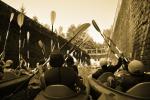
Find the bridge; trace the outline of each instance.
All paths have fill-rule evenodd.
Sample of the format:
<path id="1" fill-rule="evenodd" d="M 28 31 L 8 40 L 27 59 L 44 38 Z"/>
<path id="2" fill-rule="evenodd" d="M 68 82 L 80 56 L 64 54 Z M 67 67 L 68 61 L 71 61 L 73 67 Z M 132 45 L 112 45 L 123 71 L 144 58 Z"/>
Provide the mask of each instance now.
<path id="1" fill-rule="evenodd" d="M 92 59 L 99 60 L 101 58 L 106 57 L 108 53 L 107 48 L 107 46 L 105 46 L 101 48 L 91 49 L 85 49 L 83 50 L 87 52 L 85 53 L 88 53 Z"/>

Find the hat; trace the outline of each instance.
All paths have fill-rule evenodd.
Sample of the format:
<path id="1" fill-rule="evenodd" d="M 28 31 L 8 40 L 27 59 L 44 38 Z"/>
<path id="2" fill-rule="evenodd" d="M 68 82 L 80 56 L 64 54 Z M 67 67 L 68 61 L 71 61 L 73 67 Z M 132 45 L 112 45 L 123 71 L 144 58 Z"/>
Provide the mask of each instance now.
<path id="1" fill-rule="evenodd" d="M 130 73 L 135 74 L 143 74 L 145 70 L 144 64 L 140 61 L 136 60 L 134 60 L 130 62 L 128 66 L 128 69 Z"/>
<path id="2" fill-rule="evenodd" d="M 13 63 L 13 61 L 11 60 L 7 60 L 5 64 L 5 67 L 10 67 Z"/>

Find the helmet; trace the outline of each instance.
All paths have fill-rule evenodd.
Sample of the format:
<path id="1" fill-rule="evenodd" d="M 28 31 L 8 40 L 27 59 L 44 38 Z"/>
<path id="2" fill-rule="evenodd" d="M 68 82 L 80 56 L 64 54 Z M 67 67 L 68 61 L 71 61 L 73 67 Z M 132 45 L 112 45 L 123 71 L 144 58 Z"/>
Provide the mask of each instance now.
<path id="1" fill-rule="evenodd" d="M 10 67 L 13 63 L 13 61 L 11 60 L 7 60 L 5 64 L 5 67 Z"/>
<path id="2" fill-rule="evenodd" d="M 69 55 L 66 60 L 66 63 L 70 65 L 73 65 L 74 64 L 74 60 L 72 56 Z"/>
<path id="3" fill-rule="evenodd" d="M 100 61 L 100 66 L 103 66 L 108 64 L 107 59 L 105 58 L 101 58 Z"/>
<path id="4" fill-rule="evenodd" d="M 51 66 L 54 67 L 61 67 L 63 65 L 65 60 L 64 61 L 64 57 L 61 53 L 57 52 L 55 52 L 51 54 L 50 63 Z"/>
<path id="5" fill-rule="evenodd" d="M 130 62 L 128 66 L 128 69 L 131 74 L 144 74 L 145 69 L 144 65 L 141 61 L 135 60 L 134 60 Z"/>
<path id="6" fill-rule="evenodd" d="M 40 59 L 38 63 L 40 64 L 38 65 L 41 65 L 45 63 L 45 59 Z"/>

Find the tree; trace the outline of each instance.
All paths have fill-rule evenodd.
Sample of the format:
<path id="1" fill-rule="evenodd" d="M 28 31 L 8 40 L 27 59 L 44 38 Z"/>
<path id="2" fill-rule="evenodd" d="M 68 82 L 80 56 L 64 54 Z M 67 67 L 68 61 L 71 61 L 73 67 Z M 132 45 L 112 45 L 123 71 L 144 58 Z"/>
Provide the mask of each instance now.
<path id="1" fill-rule="evenodd" d="M 47 24 L 42 25 L 49 30 L 50 30 L 50 26 Z"/>
<path id="2" fill-rule="evenodd" d="M 103 31 L 103 35 L 104 33 L 107 37 L 111 37 L 110 36 L 113 31 L 112 26 L 110 29 L 106 29 Z"/>
<path id="3" fill-rule="evenodd" d="M 103 32 L 104 35 L 110 38 L 112 37 L 110 37 L 111 35 L 112 31 L 113 32 L 112 26 L 110 29 L 105 29 Z M 104 41 L 105 46 L 106 44 L 106 42 Z M 108 38 L 107 41 L 109 42 Z"/>
<path id="4" fill-rule="evenodd" d="M 74 32 L 76 29 L 75 25 L 73 23 L 68 29 L 67 34 L 67 38 L 68 40 L 72 38 L 74 36 Z"/>
<path id="5" fill-rule="evenodd" d="M 59 26 L 58 33 L 61 35 L 63 32 L 63 27 L 61 26 Z"/>
<path id="6" fill-rule="evenodd" d="M 25 9 L 26 8 L 22 5 L 21 9 L 20 7 L 20 12 L 24 14 L 26 14 Z"/>
<path id="7" fill-rule="evenodd" d="M 33 18 L 33 21 L 38 22 L 38 20 L 37 16 L 33 16 L 32 20 Z"/>
<path id="8" fill-rule="evenodd" d="M 78 45 L 83 42 L 85 43 L 83 44 L 82 44 L 80 48 L 84 48 L 82 49 L 89 48 L 95 48 L 95 43 L 90 36 L 89 36 L 87 31 L 82 32 L 84 33 L 79 33 L 81 34 L 77 36 L 72 42 L 73 44 Z M 77 27 L 73 24 L 68 28 L 67 35 L 67 39 L 70 40 L 75 34 L 74 35 L 75 30 L 80 26 L 79 24 Z M 89 39 L 85 41 L 85 38 L 87 38 Z"/>
<path id="9" fill-rule="evenodd" d="M 64 38 L 66 39 L 67 35 L 66 37 L 66 33 L 63 33 L 63 27 L 61 26 L 59 26 L 58 31 L 58 35 L 59 35 Z"/>

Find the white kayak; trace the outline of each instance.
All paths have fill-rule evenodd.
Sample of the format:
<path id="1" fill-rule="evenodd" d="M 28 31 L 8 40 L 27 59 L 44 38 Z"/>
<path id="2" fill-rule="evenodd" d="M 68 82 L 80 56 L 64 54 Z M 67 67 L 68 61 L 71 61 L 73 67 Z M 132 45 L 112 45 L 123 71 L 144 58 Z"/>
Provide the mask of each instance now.
<path id="1" fill-rule="evenodd" d="M 150 100 L 150 82 L 146 82 L 140 83 L 136 85 L 127 91 L 126 93 L 124 92 L 119 91 L 106 86 L 98 81 L 98 80 L 93 79 L 92 77 L 88 77 L 88 80 L 91 88 L 92 88 L 102 94 L 100 96 L 98 99 L 99 100 Z"/>

